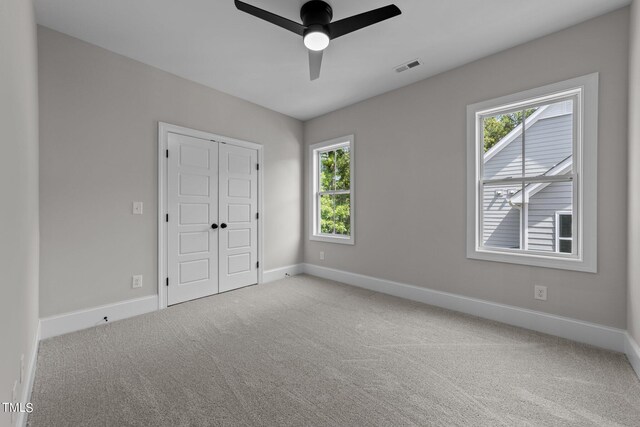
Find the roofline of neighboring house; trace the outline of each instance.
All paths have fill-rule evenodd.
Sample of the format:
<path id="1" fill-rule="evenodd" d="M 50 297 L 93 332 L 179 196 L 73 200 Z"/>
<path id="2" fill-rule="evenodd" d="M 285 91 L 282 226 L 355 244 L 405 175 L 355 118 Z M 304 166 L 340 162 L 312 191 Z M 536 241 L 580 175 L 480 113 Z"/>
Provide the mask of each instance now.
<path id="1" fill-rule="evenodd" d="M 497 143 L 486 152 L 483 158 L 485 164 L 488 161 L 505 148 L 519 136 L 522 132 L 522 128 L 523 124 L 517 126 Z M 537 122 L 540 118 L 540 117 L 549 106 L 550 105 L 546 105 L 541 107 L 525 120 L 526 129 L 527 129 Z"/>
<path id="2" fill-rule="evenodd" d="M 520 124 L 486 152 L 483 157 L 484 163 L 488 162 L 492 158 L 506 147 L 518 137 L 522 132 L 522 124 Z M 554 105 L 544 105 L 539 108 L 525 120 L 526 129 L 530 128 L 533 125 L 539 120 L 569 114 L 568 112 L 561 112 L 554 114 L 550 114 L 546 111 Z"/>
<path id="3" fill-rule="evenodd" d="M 544 173 L 543 176 L 555 176 L 564 174 L 570 171 L 572 167 L 572 156 L 568 156 L 568 157 Z M 554 182 L 546 182 L 542 183 L 529 184 L 525 188 L 525 193 L 526 201 L 539 192 L 553 183 Z M 510 198 L 510 202 L 514 204 L 522 204 L 522 191 L 518 191 L 514 196 Z"/>

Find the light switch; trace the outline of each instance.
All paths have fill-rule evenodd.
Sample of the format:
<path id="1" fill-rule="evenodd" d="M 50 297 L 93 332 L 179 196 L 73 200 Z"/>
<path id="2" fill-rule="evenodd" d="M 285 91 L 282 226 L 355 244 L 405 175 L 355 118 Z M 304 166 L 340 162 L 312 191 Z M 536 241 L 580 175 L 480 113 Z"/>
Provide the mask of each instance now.
<path id="1" fill-rule="evenodd" d="M 133 214 L 140 215 L 144 214 L 143 213 L 143 202 L 133 202 Z"/>

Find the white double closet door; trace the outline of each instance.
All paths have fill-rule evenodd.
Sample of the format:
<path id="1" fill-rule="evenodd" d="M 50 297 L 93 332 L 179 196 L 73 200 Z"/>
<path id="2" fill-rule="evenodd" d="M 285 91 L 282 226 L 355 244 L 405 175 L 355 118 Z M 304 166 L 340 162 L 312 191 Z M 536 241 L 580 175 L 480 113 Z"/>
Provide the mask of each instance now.
<path id="1" fill-rule="evenodd" d="M 258 273 L 257 246 L 258 208 L 257 201 L 258 179 L 256 150 L 177 134 L 168 133 L 168 223 L 167 248 L 168 280 L 168 305 L 174 304 L 239 288 L 257 283 Z"/>

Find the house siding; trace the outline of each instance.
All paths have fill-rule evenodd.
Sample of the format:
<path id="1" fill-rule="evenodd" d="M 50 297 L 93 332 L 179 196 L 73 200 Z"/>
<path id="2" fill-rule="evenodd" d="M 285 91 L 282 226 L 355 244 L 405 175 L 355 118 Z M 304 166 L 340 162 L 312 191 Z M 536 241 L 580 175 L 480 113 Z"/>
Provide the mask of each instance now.
<path id="1" fill-rule="evenodd" d="M 572 115 L 565 115 L 541 120 L 530 128 L 525 134 L 526 140 L 526 176 L 534 176 L 541 175 L 572 154 L 572 146 L 573 124 Z"/>
<path id="2" fill-rule="evenodd" d="M 526 143 L 526 176 L 534 176 L 542 174 L 572 154 L 573 119 L 571 114 L 564 114 L 546 118 L 542 118 L 525 131 Z M 512 142 L 484 164 L 484 179 L 491 179 L 521 176 L 522 168 L 522 157 L 521 152 L 522 136 L 518 135 Z M 553 110 L 553 105 L 544 115 L 557 114 L 561 111 Z M 561 104 L 557 109 L 564 108 Z"/>
<path id="3" fill-rule="evenodd" d="M 526 176 L 542 175 L 572 154 L 573 126 L 573 119 L 570 102 L 562 102 L 548 107 L 539 120 L 528 128 L 525 133 Z M 485 246 L 508 248 L 518 248 L 520 239 L 520 210 L 511 206 L 508 201 L 510 190 L 520 191 L 519 186 L 501 186 L 486 186 L 483 196 L 483 242 Z M 571 183 L 555 183 L 546 187 L 531 198 L 528 214 L 528 224 L 530 228 L 528 240 L 528 250 L 555 251 L 554 227 L 555 219 L 555 210 L 571 210 Z M 483 173 L 485 179 L 493 179 L 522 176 L 522 135 L 518 135 L 515 139 L 485 163 Z M 502 191 L 502 196 L 496 195 L 497 190 Z M 540 197 L 541 201 L 533 200 Z"/>
<path id="4" fill-rule="evenodd" d="M 556 251 L 555 238 L 556 240 L 556 212 L 561 211 L 572 211 L 572 182 L 557 182 L 549 185 L 530 198 L 528 206 L 528 249 L 539 251 Z"/>
<path id="5" fill-rule="evenodd" d="M 485 186 L 483 197 L 483 245 L 488 246 L 502 248 L 520 248 L 520 210 L 511 206 L 506 196 L 511 191 L 515 192 L 519 190 L 520 186 Z M 502 191 L 504 196 L 496 195 L 496 191 Z"/>

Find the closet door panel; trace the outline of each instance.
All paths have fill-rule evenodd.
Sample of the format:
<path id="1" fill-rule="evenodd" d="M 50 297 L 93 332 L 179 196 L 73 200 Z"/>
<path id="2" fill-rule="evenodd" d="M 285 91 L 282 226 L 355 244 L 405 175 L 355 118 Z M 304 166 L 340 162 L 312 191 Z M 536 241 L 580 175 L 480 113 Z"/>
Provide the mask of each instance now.
<path id="1" fill-rule="evenodd" d="M 168 212 L 167 259 L 169 283 L 168 292 L 168 305 L 174 304 L 218 293 L 219 274 L 218 270 L 219 254 L 218 229 L 212 228 L 213 223 L 217 225 L 219 205 L 218 192 L 219 185 L 218 178 L 218 143 L 173 133 L 168 134 L 168 150 L 169 148 L 167 187 Z"/>
<path id="2" fill-rule="evenodd" d="M 219 154 L 219 207 L 221 228 L 219 238 L 219 262 L 220 292 L 226 291 L 257 283 L 258 272 L 257 257 L 257 191 L 258 187 L 257 154 L 256 150 L 220 143 Z"/>

